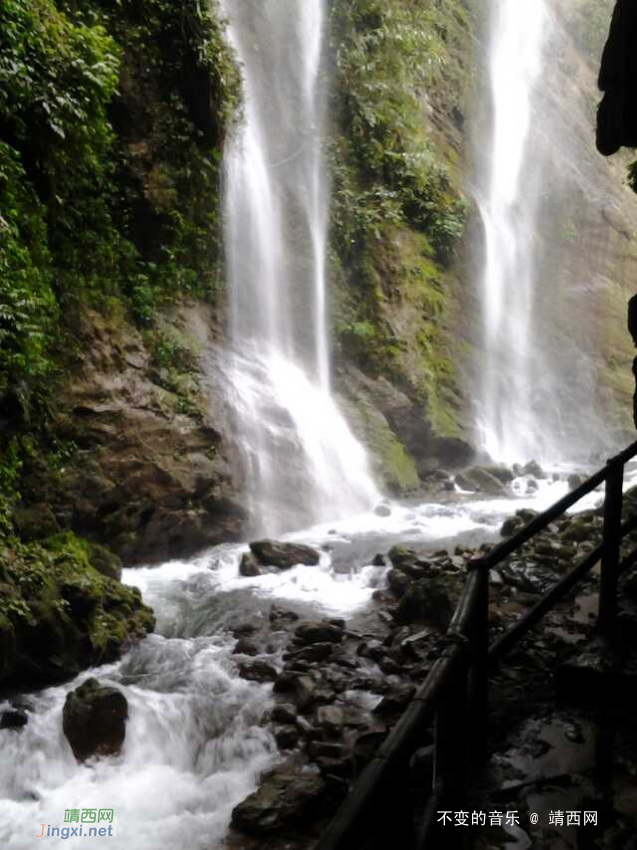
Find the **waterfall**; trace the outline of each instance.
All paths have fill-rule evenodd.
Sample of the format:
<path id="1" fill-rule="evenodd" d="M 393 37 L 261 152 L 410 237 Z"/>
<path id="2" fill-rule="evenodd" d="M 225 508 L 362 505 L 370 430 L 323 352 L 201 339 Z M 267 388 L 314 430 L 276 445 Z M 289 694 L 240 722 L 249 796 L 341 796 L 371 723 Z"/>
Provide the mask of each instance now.
<path id="1" fill-rule="evenodd" d="M 329 188 L 323 152 L 327 107 L 324 62 L 326 0 L 223 0 L 222 8 L 228 20 L 228 37 L 243 70 L 243 114 L 225 153 L 225 241 L 231 317 L 231 344 L 229 392 L 237 417 L 238 438 L 247 462 L 247 495 L 256 531 L 274 533 L 368 509 L 377 496 L 364 450 L 349 429 L 331 394 L 326 295 L 326 264 Z"/>
<path id="2" fill-rule="evenodd" d="M 547 457 L 549 437 L 542 421 L 542 406 L 536 392 L 549 370 L 543 360 L 541 338 L 534 313 L 536 275 L 534 260 L 539 194 L 536 183 L 537 171 L 529 161 L 533 159 L 533 100 L 541 75 L 543 52 L 548 30 L 548 13 L 544 0 L 492 0 L 492 13 L 489 70 L 493 114 L 489 155 L 488 183 L 478 200 L 486 235 L 486 256 L 482 284 L 482 293 L 485 357 L 482 362 L 479 389 L 478 430 L 481 445 L 494 460 L 507 463 Z"/>

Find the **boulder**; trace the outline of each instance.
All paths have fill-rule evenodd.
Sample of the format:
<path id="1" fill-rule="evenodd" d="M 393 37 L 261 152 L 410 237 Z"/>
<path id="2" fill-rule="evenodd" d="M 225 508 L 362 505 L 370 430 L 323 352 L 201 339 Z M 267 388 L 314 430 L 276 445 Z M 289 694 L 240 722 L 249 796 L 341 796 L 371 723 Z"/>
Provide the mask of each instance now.
<path id="1" fill-rule="evenodd" d="M 299 615 L 295 612 L 287 609 L 284 609 L 276 605 L 272 605 L 269 615 L 270 623 L 274 625 L 280 623 L 291 623 L 300 619 Z"/>
<path id="2" fill-rule="evenodd" d="M 271 835 L 288 826 L 303 822 L 306 826 L 308 821 L 320 814 L 326 791 L 326 785 L 319 773 L 305 771 L 301 773 L 282 770 L 273 774 L 263 782 L 259 789 L 248 797 L 233 810 L 231 823 L 234 828 L 248 835 L 257 837 Z"/>
<path id="3" fill-rule="evenodd" d="M 406 573 L 396 569 L 390 569 L 387 574 L 387 582 L 390 589 L 398 599 L 402 597 L 411 583 L 413 579 L 409 577 Z"/>
<path id="4" fill-rule="evenodd" d="M 506 492 L 503 482 L 485 468 L 483 467 L 474 467 L 464 472 L 464 478 L 470 482 L 473 486 L 471 489 L 477 490 L 486 494 L 496 496 L 505 494 Z"/>
<path id="5" fill-rule="evenodd" d="M 246 636 L 241 636 L 237 642 L 233 651 L 233 654 L 239 654 L 251 656 L 253 657 L 259 655 L 259 646 L 255 640 Z"/>
<path id="6" fill-rule="evenodd" d="M 320 553 L 307 545 L 276 541 L 267 539 L 250 543 L 250 549 L 260 565 L 276 567 L 280 569 L 289 569 L 297 565 L 315 566 L 319 563 Z"/>
<path id="7" fill-rule="evenodd" d="M 395 545 L 388 551 L 388 557 L 393 567 L 399 570 L 405 570 L 419 562 L 419 557 L 416 551 L 405 546 Z"/>
<path id="8" fill-rule="evenodd" d="M 122 562 L 118 555 L 117 555 L 104 546 L 87 541 L 83 541 L 91 565 L 103 576 L 120 581 L 122 574 Z"/>
<path id="9" fill-rule="evenodd" d="M 454 481 L 456 486 L 457 486 L 462 490 L 468 492 L 477 492 L 479 488 L 478 485 L 465 474 L 463 473 L 458 473 L 455 477 Z"/>
<path id="10" fill-rule="evenodd" d="M 380 517 L 387 517 L 391 515 L 391 509 L 388 505 L 384 504 L 380 504 L 374 508 L 374 514 Z"/>
<path id="11" fill-rule="evenodd" d="M 480 469 L 499 480 L 504 485 L 511 483 L 515 476 L 512 470 L 505 466 L 489 465 L 483 465 L 473 469 Z"/>
<path id="12" fill-rule="evenodd" d="M 294 705 L 290 703 L 278 703 L 273 707 L 271 714 L 272 720 L 275 722 L 283 725 L 294 724 L 297 718 L 297 711 Z"/>
<path id="13" fill-rule="evenodd" d="M 298 626 L 295 630 L 295 635 L 300 642 L 304 644 L 323 643 L 337 643 L 342 641 L 344 633 L 343 628 L 327 621 L 315 622 L 304 623 Z"/>
<path id="14" fill-rule="evenodd" d="M 121 691 L 113 687 L 103 685 L 91 678 L 67 695 L 63 711 L 63 730 L 77 760 L 84 761 L 93 756 L 107 756 L 116 755 L 120 752 L 125 739 L 128 710 L 127 700 Z"/>
<path id="15" fill-rule="evenodd" d="M 525 465 L 522 469 L 522 473 L 525 475 L 530 475 L 537 479 L 544 479 L 548 476 L 540 466 L 537 461 L 532 460 Z"/>
<path id="16" fill-rule="evenodd" d="M 28 722 L 28 715 L 23 711 L 16 709 L 9 709 L 4 711 L 0 715 L 0 729 L 19 729 L 25 726 Z"/>
<path id="17" fill-rule="evenodd" d="M 274 735 L 278 748 L 284 750 L 290 750 L 296 748 L 299 742 L 299 732 L 296 726 L 292 725 L 285 725 L 276 729 Z"/>
<path id="18" fill-rule="evenodd" d="M 345 716 L 342 708 L 335 705 L 323 705 L 318 708 L 316 715 L 317 725 L 332 733 L 341 731 L 345 723 Z"/>
<path id="19" fill-rule="evenodd" d="M 240 575 L 247 577 L 253 577 L 261 575 L 261 567 L 257 558 L 251 553 L 244 553 L 241 559 L 239 570 Z"/>
<path id="20" fill-rule="evenodd" d="M 454 611 L 447 591 L 441 582 L 432 578 L 426 578 L 413 582 L 399 602 L 394 616 L 397 623 L 404 624 L 422 623 L 435 625 L 442 629 L 446 629 Z"/>
<path id="21" fill-rule="evenodd" d="M 278 675 L 278 671 L 273 665 L 262 659 L 255 659 L 250 661 L 244 662 L 239 664 L 239 675 L 246 680 L 262 683 L 267 682 L 272 682 L 276 680 Z"/>

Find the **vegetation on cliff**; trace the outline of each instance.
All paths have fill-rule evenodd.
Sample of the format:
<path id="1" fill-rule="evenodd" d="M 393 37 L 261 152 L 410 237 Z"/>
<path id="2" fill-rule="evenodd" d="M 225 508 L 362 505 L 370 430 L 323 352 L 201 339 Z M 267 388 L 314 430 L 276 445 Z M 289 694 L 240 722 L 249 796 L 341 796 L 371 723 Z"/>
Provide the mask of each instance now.
<path id="1" fill-rule="evenodd" d="M 15 484 L 16 468 L 45 419 L 53 379 L 82 354 L 73 347 L 75 321 L 83 301 L 99 306 L 113 299 L 123 302 L 126 313 L 140 323 L 151 324 L 155 305 L 188 290 L 212 298 L 216 287 L 218 200 L 216 187 L 223 130 L 237 93 L 237 73 L 225 47 L 217 17 L 195 0 L 176 5 L 160 0 L 140 4 L 99 0 L 81 4 L 59 0 L 7 0 L 0 10 L 0 399 L 4 413 L 1 486 L 5 492 Z"/>
<path id="2" fill-rule="evenodd" d="M 34 467 L 56 479 L 78 448 L 57 426 L 65 418 L 58 389 L 87 357 L 87 317 L 101 314 L 144 329 L 155 368 L 169 380 L 182 371 L 178 353 L 153 326 L 156 310 L 189 294 L 212 301 L 218 288 L 219 242 L 218 179 L 224 130 L 238 94 L 238 74 L 225 43 L 217 7 L 192 0 L 177 4 L 164 0 L 6 0 L 0 7 L 0 501 L 0 671 L 0 678 L 52 679 L 113 656 L 152 625 L 152 616 L 136 592 L 120 585 L 116 575 L 104 577 L 95 568 L 95 549 L 69 532 L 53 537 L 69 519 L 55 515 L 33 539 L 20 521 L 31 502 L 40 511 L 47 489 L 20 502 Z M 170 386 L 179 402 L 197 417 L 188 393 Z"/>
<path id="3" fill-rule="evenodd" d="M 337 0 L 333 12 L 336 125 L 333 146 L 333 272 L 336 284 L 336 334 L 341 351 L 370 374 L 383 375 L 406 390 L 419 409 L 423 429 L 444 437 L 460 437 L 460 403 L 450 330 L 456 305 L 458 248 L 464 229 L 466 205 L 461 189 L 463 146 L 464 102 L 471 75 L 471 27 L 467 4 L 458 0 L 442 4 L 434 0 L 421 0 L 410 4 L 365 0 L 354 5 Z"/>

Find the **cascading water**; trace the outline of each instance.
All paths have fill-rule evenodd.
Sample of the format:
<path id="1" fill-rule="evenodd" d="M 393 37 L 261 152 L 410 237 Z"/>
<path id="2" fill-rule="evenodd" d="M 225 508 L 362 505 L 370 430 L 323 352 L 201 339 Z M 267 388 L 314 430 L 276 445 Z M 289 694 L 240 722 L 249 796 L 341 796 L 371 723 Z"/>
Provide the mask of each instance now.
<path id="1" fill-rule="evenodd" d="M 328 185 L 323 154 L 326 102 L 323 61 L 326 8 L 325 0 L 223 0 L 222 7 L 229 21 L 228 34 L 243 71 L 243 117 L 226 154 L 225 214 L 227 266 L 230 290 L 232 352 L 228 388 L 238 420 L 239 441 L 247 460 L 247 489 L 255 531 L 274 534 L 317 521 L 329 520 L 370 508 L 378 495 L 368 469 L 365 451 L 350 431 L 331 394 L 328 344 L 325 270 L 328 215 Z"/>
<path id="2" fill-rule="evenodd" d="M 486 356 L 481 365 L 478 420 L 480 444 L 494 460 L 507 463 L 547 457 L 548 439 L 535 393 L 538 383 L 545 380 L 547 370 L 543 365 L 541 339 L 534 324 L 535 254 L 536 219 L 539 207 L 534 167 L 529 166 L 534 97 L 542 68 L 542 56 L 548 28 L 548 13 L 544 0 L 492 0 L 492 23 L 489 67 L 493 117 L 488 186 L 478 199 L 486 236 L 486 264 L 482 281 Z"/>

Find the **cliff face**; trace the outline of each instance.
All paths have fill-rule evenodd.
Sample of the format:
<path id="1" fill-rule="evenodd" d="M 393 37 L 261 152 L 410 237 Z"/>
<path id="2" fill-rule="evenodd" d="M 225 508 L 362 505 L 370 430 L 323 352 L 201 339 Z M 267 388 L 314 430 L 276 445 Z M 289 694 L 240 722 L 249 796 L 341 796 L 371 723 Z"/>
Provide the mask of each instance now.
<path id="1" fill-rule="evenodd" d="M 74 141 L 86 161 L 73 198 L 53 192 L 55 171 L 74 148 L 63 142 L 74 125 L 71 111 L 49 120 L 33 106 L 44 81 L 34 77 L 32 100 L 3 100 L 3 156 L 13 164 L 1 191 L 13 198 L 12 243 L 5 242 L 4 324 L 2 481 L 5 525 L 13 503 L 52 505 L 58 526 L 109 544 L 129 563 L 159 559 L 240 535 L 244 518 L 241 475 L 233 446 L 218 350 L 223 344 L 219 224 L 219 169 L 224 133 L 236 103 L 238 76 L 224 45 L 219 13 L 203 14 L 197 3 L 174 5 L 154 0 L 142 17 L 135 4 L 94 3 L 90 11 L 42 0 L 88 66 L 106 56 L 111 74 L 83 102 L 91 137 Z M 484 125 L 487 105 L 479 84 L 485 39 L 484 6 L 467 0 L 365 1 L 353 5 L 337 0 L 332 4 L 332 246 L 330 258 L 336 385 L 344 407 L 373 456 L 379 476 L 390 490 L 403 494 L 425 486 L 437 468 L 468 463 L 472 453 L 472 387 L 481 363 L 478 284 L 480 229 L 469 189 L 475 169 L 475 131 Z M 546 82 L 538 106 L 546 187 L 538 239 L 540 308 L 547 317 L 543 342 L 567 368 L 556 372 L 566 420 L 565 440 L 598 449 L 624 439 L 630 415 L 630 343 L 624 331 L 624 303 L 632 288 L 636 200 L 623 181 L 624 161 L 604 161 L 592 148 L 596 58 L 603 40 L 605 16 L 587 0 L 555 0 L 552 40 L 546 57 Z M 37 55 L 39 37 L 51 48 L 57 42 L 17 3 L 3 7 L 3 15 L 14 14 Z M 36 158 L 24 128 L 43 122 L 42 150 Z M 21 325 L 18 306 L 25 288 L 30 299 L 30 324 Z M 73 94 L 76 81 L 59 73 L 60 85 Z M 1 55 L 15 57 L 18 42 L 2 44 Z M 94 171 L 98 148 L 108 171 Z M 58 44 L 60 70 L 71 59 Z M 36 165 L 50 155 L 46 176 Z"/>
<path id="2" fill-rule="evenodd" d="M 375 458 L 378 472 L 389 488 L 402 493 L 419 487 L 437 467 L 463 465 L 471 458 L 467 410 L 456 367 L 462 346 L 456 332 L 463 274 L 460 259 L 467 204 L 462 188 L 470 148 L 466 131 L 467 95 L 472 86 L 475 19 L 467 3 L 424 0 L 411 4 L 366 0 L 355 5 L 336 1 L 333 11 L 334 98 L 335 129 L 332 155 L 334 178 L 332 260 L 334 300 L 335 340 L 339 385 L 360 432 Z"/>

